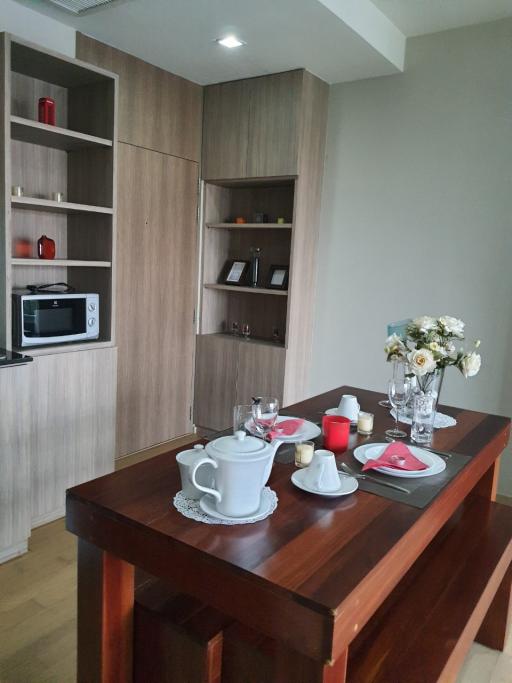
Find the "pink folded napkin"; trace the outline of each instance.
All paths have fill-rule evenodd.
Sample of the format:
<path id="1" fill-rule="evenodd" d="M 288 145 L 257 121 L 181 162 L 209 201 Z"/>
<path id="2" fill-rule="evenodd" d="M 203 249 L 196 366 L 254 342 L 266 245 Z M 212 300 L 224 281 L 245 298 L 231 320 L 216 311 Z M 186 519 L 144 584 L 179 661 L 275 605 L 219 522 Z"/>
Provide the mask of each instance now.
<path id="1" fill-rule="evenodd" d="M 303 424 L 305 419 L 297 418 L 293 418 L 288 420 L 284 420 L 275 425 L 275 428 L 269 434 L 270 440 L 277 439 L 284 436 L 291 436 L 296 433 Z"/>
<path id="2" fill-rule="evenodd" d="M 374 468 L 381 467 L 385 467 L 394 468 L 402 470 L 420 470 L 427 469 L 427 465 L 413 455 L 409 448 L 404 444 L 400 442 L 392 442 L 377 459 L 369 458 L 362 468 L 363 471 Z"/>

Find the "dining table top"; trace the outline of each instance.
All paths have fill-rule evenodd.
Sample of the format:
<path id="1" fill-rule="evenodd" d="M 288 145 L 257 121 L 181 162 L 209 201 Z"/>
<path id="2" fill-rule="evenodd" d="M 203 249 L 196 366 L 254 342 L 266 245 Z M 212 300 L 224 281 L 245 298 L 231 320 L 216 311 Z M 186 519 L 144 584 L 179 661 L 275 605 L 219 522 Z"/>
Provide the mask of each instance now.
<path id="1" fill-rule="evenodd" d="M 131 563 L 164 578 L 243 621 L 242 607 L 251 613 L 251 622 L 273 637 L 285 628 L 288 640 L 307 655 L 329 661 L 347 647 L 389 593 L 502 452 L 508 441 L 511 421 L 505 417 L 444 406 L 441 410 L 457 419 L 456 427 L 436 430 L 433 445 L 442 451 L 452 451 L 469 456 L 467 464 L 424 510 L 359 490 L 347 497 L 329 498 L 312 495 L 296 488 L 290 480 L 295 465 L 275 463 L 268 484 L 277 494 L 278 506 L 273 514 L 259 523 L 228 526 L 203 524 L 183 516 L 173 507 L 173 497 L 181 488 L 176 455 L 183 447 L 72 488 L 67 493 L 67 529 Z M 342 393 L 356 394 L 362 410 L 375 413 L 374 438 L 394 423 L 387 409 L 377 405 L 384 395 L 376 392 L 344 386 L 286 408 L 283 412 L 319 422 L 324 411 L 337 405 Z M 352 433 L 350 449 L 366 438 Z M 266 616 L 271 608 L 273 619 Z"/>

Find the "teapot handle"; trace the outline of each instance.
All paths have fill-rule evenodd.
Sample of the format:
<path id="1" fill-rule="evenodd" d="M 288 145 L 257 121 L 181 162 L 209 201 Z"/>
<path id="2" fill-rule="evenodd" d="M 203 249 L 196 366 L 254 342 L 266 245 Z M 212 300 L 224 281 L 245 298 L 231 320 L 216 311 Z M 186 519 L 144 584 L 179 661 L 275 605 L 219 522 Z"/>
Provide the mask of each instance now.
<path id="1" fill-rule="evenodd" d="M 191 478 L 194 485 L 197 489 L 212 495 L 220 502 L 222 498 L 220 493 L 218 490 L 200 485 L 196 480 L 196 473 L 200 466 L 207 464 L 213 466 L 216 470 L 218 467 L 218 463 L 214 460 L 210 458 L 204 458 L 196 462 L 192 469 L 191 474 Z"/>

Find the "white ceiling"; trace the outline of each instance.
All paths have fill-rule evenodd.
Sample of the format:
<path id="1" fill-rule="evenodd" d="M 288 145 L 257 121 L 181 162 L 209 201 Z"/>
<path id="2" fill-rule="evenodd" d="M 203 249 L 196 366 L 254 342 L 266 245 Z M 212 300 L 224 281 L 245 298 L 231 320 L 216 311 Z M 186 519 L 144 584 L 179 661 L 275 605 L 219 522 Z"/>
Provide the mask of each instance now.
<path id="1" fill-rule="evenodd" d="M 354 80 L 397 73 L 403 68 L 406 36 L 437 31 L 463 25 L 512 16 L 512 0 L 118 0 L 78 17 L 43 0 L 16 0 L 19 4 L 46 15 L 151 63 L 202 84 L 224 81 L 303 67 L 330 83 Z M 213 39 L 232 33 L 247 43 L 242 47 L 230 50 L 217 45 Z"/>
<path id="2" fill-rule="evenodd" d="M 372 0 L 375 5 L 407 36 L 411 36 L 436 32 L 454 28 L 512 17 L 512 0 Z"/>

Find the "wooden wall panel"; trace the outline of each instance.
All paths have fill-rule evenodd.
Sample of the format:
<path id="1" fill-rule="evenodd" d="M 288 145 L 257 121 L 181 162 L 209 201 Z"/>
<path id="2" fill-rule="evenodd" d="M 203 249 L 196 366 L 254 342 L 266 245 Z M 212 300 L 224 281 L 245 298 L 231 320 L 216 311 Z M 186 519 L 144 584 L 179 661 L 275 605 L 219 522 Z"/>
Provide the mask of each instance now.
<path id="1" fill-rule="evenodd" d="M 224 430 L 232 424 L 232 411 L 236 401 L 236 381 L 238 358 L 237 349 L 239 342 L 236 338 L 219 335 L 199 335 L 197 341 L 195 388 L 194 422 L 197 426 L 215 430 Z"/>
<path id="2" fill-rule="evenodd" d="M 133 56 L 111 47 L 77 32 L 76 43 L 76 57 L 119 74 L 119 141 L 162 152 L 195 161 L 200 160 L 202 103 L 202 87 L 143 61 Z"/>
<path id="3" fill-rule="evenodd" d="M 249 81 L 245 80 L 212 85 L 205 88 L 204 101 L 203 159 L 202 176 L 206 179 L 217 179 L 242 178 L 247 177 L 247 157 L 249 134 L 249 122 L 250 90 Z"/>
<path id="4" fill-rule="evenodd" d="M 29 439 L 30 433 L 28 429 L 30 411 L 29 406 L 29 398 L 31 394 L 31 365 L 0 368 L 0 395 L 1 399 L 0 420 L 0 562 L 22 551 L 30 534 L 30 498 Z"/>
<path id="5" fill-rule="evenodd" d="M 196 293 L 197 261 L 197 228 L 196 223 L 197 189 L 197 164 L 177 158 L 124 144 L 119 144 L 117 282 L 117 342 L 119 350 L 118 395 L 118 454 L 125 454 L 157 444 L 190 431 L 195 334 L 193 319 Z"/>
<path id="6" fill-rule="evenodd" d="M 287 343 L 284 396 L 285 405 L 289 405 L 305 398 L 309 381 L 314 313 L 321 192 L 324 162 L 328 97 L 329 89 L 327 84 L 308 72 L 304 72 L 304 81 L 299 133 L 299 174 L 296 182 L 295 203 L 288 304 Z"/>
<path id="7" fill-rule="evenodd" d="M 37 392 L 30 391 L 30 416 L 23 427 L 30 437 L 32 527 L 45 523 L 64 514 L 65 492 L 68 487 L 113 471 L 115 448 L 116 363 L 117 351 L 115 347 L 77 352 L 38 356 L 29 368 L 31 387 L 38 387 Z"/>
<path id="8" fill-rule="evenodd" d="M 285 360 L 286 353 L 283 347 L 242 341 L 239 345 L 238 356 L 238 366 L 236 404 L 250 404 L 252 396 L 277 396 L 282 404 Z"/>
<path id="9" fill-rule="evenodd" d="M 249 138 L 247 160 L 247 177 L 284 176 L 296 174 L 299 142 L 298 130 L 303 76 L 303 69 L 289 72 L 274 74 L 249 80 L 250 98 Z"/>

